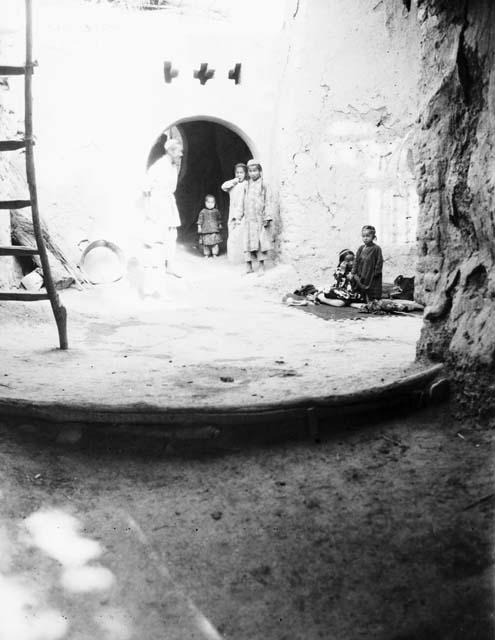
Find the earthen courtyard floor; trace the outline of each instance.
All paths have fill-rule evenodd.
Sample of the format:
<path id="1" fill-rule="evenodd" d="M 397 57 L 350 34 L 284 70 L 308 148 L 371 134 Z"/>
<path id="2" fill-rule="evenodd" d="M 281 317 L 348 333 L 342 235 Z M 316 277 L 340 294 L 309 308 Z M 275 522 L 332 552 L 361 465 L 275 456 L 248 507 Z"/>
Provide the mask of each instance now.
<path id="1" fill-rule="evenodd" d="M 168 445 L 163 439 L 125 432 L 118 438 L 103 429 L 72 441 L 53 441 L 44 430 L 3 417 L 0 421 L 0 636 L 20 640 L 244 639 L 293 640 L 373 638 L 377 640 L 486 640 L 493 637 L 492 533 L 493 501 L 491 464 L 494 431 L 460 419 L 444 406 L 409 415 L 372 414 L 334 429 L 317 444 L 311 441 L 244 446 L 213 441 Z M 37 305 L 4 305 L 1 396 L 72 402 L 104 401 L 118 406 L 132 401 L 166 406 L 194 401 L 207 407 L 212 403 L 285 399 L 278 385 L 290 393 L 343 393 L 396 378 L 412 361 L 420 320 L 412 317 L 328 321 L 279 304 L 286 275 L 274 269 L 263 279 L 246 281 L 222 263 L 190 261 L 183 263 L 183 280 L 169 280 L 169 300 L 141 305 L 126 283 L 63 296 L 70 313 L 71 352 L 54 350 L 56 332 L 49 311 Z M 215 379 L 232 376 L 234 383 Z"/>
<path id="2" fill-rule="evenodd" d="M 63 352 L 57 349 L 56 330 L 48 303 L 3 303 L 2 308 L 2 355 L 0 375 L 0 398 L 36 402 L 88 405 L 103 404 L 114 407 L 137 404 L 164 409 L 267 405 L 308 397 L 335 396 L 395 381 L 414 369 L 415 346 L 421 326 L 421 316 L 379 317 L 361 316 L 351 319 L 337 310 L 330 322 L 281 303 L 284 285 L 294 289 L 302 283 L 295 281 L 286 284 L 287 274 L 282 266 L 269 270 L 264 278 L 242 275 L 242 267 L 229 266 L 225 259 L 207 260 L 184 253 L 178 263 L 184 278 L 167 277 L 165 298 L 141 300 L 127 279 L 113 285 L 98 286 L 82 292 L 70 289 L 60 295 L 68 310 L 70 350 Z"/>
<path id="3" fill-rule="evenodd" d="M 154 439 L 118 439 L 99 436 L 71 447 L 58 445 L 0 422 L 0 637 L 10 640 L 261 640 L 488 640 L 493 638 L 493 430 L 457 420 L 445 406 L 410 415 L 365 422 L 359 427 L 335 430 L 322 443 L 296 442 L 261 447 L 223 448 L 167 453 Z"/>

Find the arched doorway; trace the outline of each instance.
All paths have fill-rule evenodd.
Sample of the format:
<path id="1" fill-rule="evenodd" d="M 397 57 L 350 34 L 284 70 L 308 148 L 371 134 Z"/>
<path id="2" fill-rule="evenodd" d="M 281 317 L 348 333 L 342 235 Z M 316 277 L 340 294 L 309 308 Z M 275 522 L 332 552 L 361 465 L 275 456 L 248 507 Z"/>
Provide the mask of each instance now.
<path id="1" fill-rule="evenodd" d="M 183 142 L 184 154 L 180 169 L 176 197 L 182 225 L 179 231 L 179 242 L 192 247 L 196 241 L 196 222 L 199 212 L 204 205 L 204 196 L 210 192 L 217 198 L 217 205 L 223 216 L 225 233 L 223 251 L 226 245 L 229 196 L 221 190 L 221 184 L 233 176 L 233 166 L 239 162 L 246 162 L 254 156 L 251 142 L 235 126 L 219 120 L 199 116 L 174 122 L 157 138 L 150 152 L 148 163 L 148 167 L 162 155 L 163 144 L 169 136 L 178 138 Z"/>

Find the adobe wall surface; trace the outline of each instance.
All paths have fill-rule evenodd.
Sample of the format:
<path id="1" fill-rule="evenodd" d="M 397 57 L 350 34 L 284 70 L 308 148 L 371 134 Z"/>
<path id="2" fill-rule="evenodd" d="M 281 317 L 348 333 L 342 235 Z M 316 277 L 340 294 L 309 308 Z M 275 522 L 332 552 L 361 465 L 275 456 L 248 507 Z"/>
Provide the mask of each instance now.
<path id="1" fill-rule="evenodd" d="M 205 116 L 232 125 L 248 143 L 280 198 L 281 220 L 280 251 L 282 261 L 294 263 L 301 279 L 325 283 L 331 276 L 337 251 L 344 246 L 358 247 L 360 225 L 371 222 L 377 225 L 386 260 L 386 276 L 409 275 L 414 271 L 417 200 L 412 173 L 411 136 L 417 111 L 418 29 L 416 11 L 407 12 L 401 3 L 389 0 L 373 8 L 364 0 L 300 3 L 289 1 L 283 29 L 283 13 L 266 20 L 265 13 L 245 11 L 240 21 L 228 22 L 220 13 L 182 15 L 173 11 L 138 12 L 117 10 L 110 5 L 42 0 L 36 4 L 36 57 L 41 61 L 35 77 L 35 124 L 38 140 L 36 151 L 41 208 L 51 227 L 70 255 L 78 257 L 77 243 L 85 238 L 109 237 L 131 252 L 138 236 L 141 219 L 139 196 L 145 161 L 151 144 L 165 127 L 180 119 Z M 191 75 L 202 61 L 216 70 L 215 78 L 202 86 Z M 180 75 L 169 85 L 163 81 L 163 62 L 170 59 Z M 235 62 L 243 63 L 240 86 L 227 78 Z M 17 109 L 22 113 L 22 92 Z"/>
<path id="2" fill-rule="evenodd" d="M 295 260 L 302 279 L 311 282 L 319 277 L 329 279 L 334 269 L 338 251 L 343 248 L 356 248 L 360 243 L 360 226 L 370 223 L 377 227 L 379 243 L 384 250 L 386 278 L 414 274 L 416 225 L 418 208 L 411 147 L 418 105 L 419 27 L 414 3 L 409 12 L 398 0 L 372 3 L 362 0 L 335 0 L 331 2 L 293 2 L 288 17 L 287 37 L 290 44 L 279 104 L 279 117 L 277 122 L 281 216 L 283 225 L 281 250 L 284 260 Z"/>
<path id="3" fill-rule="evenodd" d="M 280 33 L 281 20 L 263 26 L 254 34 L 249 23 L 228 23 L 219 12 L 183 14 L 173 11 L 127 11 L 103 4 L 41 0 L 35 4 L 35 54 L 40 63 L 35 75 L 35 129 L 37 136 L 36 156 L 41 209 L 51 228 L 73 256 L 78 256 L 77 244 L 81 239 L 103 237 L 114 240 L 132 252 L 143 219 L 139 201 L 148 152 L 159 134 L 179 118 L 204 117 L 232 123 L 264 163 L 270 168 L 280 49 L 276 33 Z M 215 77 L 202 86 L 192 73 L 203 61 L 215 70 Z M 164 82 L 163 63 L 169 59 L 180 74 L 170 85 Z M 9 36 L 10 56 L 22 61 L 22 50 L 14 48 L 15 37 L 22 45 L 23 31 Z M 242 82 L 237 86 L 227 74 L 237 61 L 242 63 Z M 17 111 L 22 114 L 22 92 L 17 92 Z M 251 19 L 258 25 L 256 14 Z"/>

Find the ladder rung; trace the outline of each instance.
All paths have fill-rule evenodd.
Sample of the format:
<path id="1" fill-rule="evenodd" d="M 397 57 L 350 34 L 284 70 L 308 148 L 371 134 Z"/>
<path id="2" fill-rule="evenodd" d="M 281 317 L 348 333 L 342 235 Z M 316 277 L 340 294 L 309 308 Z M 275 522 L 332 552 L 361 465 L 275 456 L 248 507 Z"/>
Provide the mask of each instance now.
<path id="1" fill-rule="evenodd" d="M 37 255 L 39 252 L 37 248 L 35 248 L 24 246 L 0 246 L 0 256 L 16 256 L 20 257 L 25 256 L 30 256 Z"/>
<path id="2" fill-rule="evenodd" d="M 31 206 L 31 200 L 17 200 L 1 201 L 0 199 L 0 209 L 8 210 L 15 209 L 19 209 L 29 207 Z"/>
<path id="3" fill-rule="evenodd" d="M 26 147 L 26 140 L 10 140 L 6 141 L 0 141 L 0 152 L 7 151 L 11 151 L 21 149 Z"/>
<path id="4" fill-rule="evenodd" d="M 49 300 L 49 295 L 45 292 L 31 292 L 9 291 L 0 291 L 0 301 L 34 301 Z"/>
<path id="5" fill-rule="evenodd" d="M 0 66 L 0 76 L 5 76 L 24 75 L 26 71 L 26 66 Z"/>

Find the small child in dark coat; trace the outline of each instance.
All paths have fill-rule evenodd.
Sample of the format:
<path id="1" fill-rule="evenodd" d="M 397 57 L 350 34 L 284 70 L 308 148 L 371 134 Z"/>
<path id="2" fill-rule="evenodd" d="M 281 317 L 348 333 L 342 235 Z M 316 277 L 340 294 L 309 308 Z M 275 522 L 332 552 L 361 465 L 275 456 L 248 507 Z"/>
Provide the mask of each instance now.
<path id="1" fill-rule="evenodd" d="M 363 296 L 367 302 L 374 300 L 380 300 L 382 296 L 382 281 L 383 259 L 381 248 L 374 242 L 376 239 L 376 230 L 374 226 L 366 225 L 362 229 L 362 233 L 363 245 L 358 249 L 351 273 L 346 277 L 353 282 L 358 290 Z"/>
<path id="2" fill-rule="evenodd" d="M 221 234 L 222 226 L 221 215 L 219 211 L 216 207 L 216 201 L 214 195 L 208 194 L 205 198 L 205 206 L 199 214 L 197 223 L 198 227 L 199 242 L 203 247 L 203 251 L 205 258 L 213 257 L 217 257 L 219 253 L 219 246 L 223 239 Z"/>

